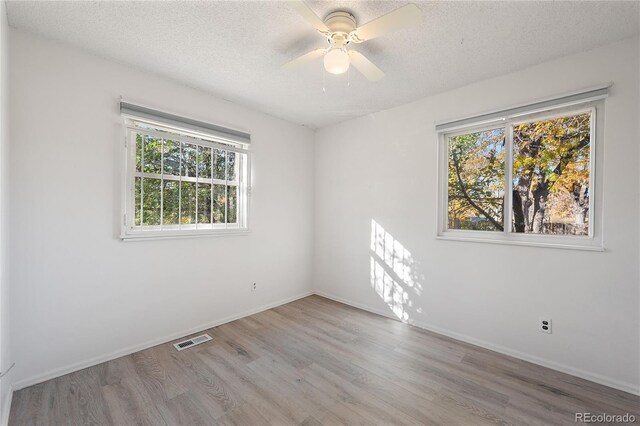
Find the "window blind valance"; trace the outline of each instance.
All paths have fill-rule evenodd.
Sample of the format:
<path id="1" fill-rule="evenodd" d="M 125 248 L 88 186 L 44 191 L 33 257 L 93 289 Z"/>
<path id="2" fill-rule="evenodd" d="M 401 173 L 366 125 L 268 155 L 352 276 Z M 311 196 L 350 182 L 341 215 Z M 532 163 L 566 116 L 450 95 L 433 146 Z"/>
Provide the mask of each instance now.
<path id="1" fill-rule="evenodd" d="M 189 118 L 179 116 L 165 112 L 134 104 L 122 101 L 120 103 L 120 112 L 124 115 L 145 120 L 162 123 L 184 129 L 206 134 L 233 142 L 245 144 L 249 144 L 251 141 L 249 133 L 227 128 L 213 124 L 204 122 Z"/>
<path id="2" fill-rule="evenodd" d="M 523 114 L 527 114 L 548 109 L 556 108 L 606 98 L 612 83 L 609 83 L 551 98 L 544 99 L 530 103 L 487 113 L 445 122 L 436 123 L 435 127 L 437 132 L 449 131 L 477 124 L 486 124 L 516 117 Z"/>

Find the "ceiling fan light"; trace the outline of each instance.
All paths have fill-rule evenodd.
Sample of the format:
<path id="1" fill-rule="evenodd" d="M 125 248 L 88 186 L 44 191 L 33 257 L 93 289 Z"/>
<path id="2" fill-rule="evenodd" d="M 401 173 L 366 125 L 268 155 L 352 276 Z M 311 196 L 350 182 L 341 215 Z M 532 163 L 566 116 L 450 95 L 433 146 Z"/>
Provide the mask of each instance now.
<path id="1" fill-rule="evenodd" d="M 342 74 L 346 72 L 349 68 L 350 64 L 350 60 L 349 56 L 347 52 L 341 49 L 331 49 L 324 57 L 324 66 L 326 71 L 333 74 Z"/>

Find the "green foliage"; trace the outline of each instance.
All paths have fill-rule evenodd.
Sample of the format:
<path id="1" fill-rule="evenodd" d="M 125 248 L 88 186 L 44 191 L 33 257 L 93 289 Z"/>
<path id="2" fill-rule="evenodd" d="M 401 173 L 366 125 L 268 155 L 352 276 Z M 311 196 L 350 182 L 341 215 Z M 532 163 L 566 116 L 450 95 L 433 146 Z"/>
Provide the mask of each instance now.
<path id="1" fill-rule="evenodd" d="M 208 147 L 198 146 L 197 161 L 198 176 L 205 178 L 211 178 L 212 151 L 212 149 Z"/>
<path id="2" fill-rule="evenodd" d="M 134 224 L 149 226 L 162 224 L 167 225 L 184 225 L 197 223 L 202 224 L 219 223 L 235 223 L 237 219 L 237 185 L 211 184 L 211 178 L 223 181 L 236 181 L 236 153 L 176 141 L 160 139 L 138 133 L 136 137 L 135 178 L 135 213 Z M 176 179 L 179 175 L 192 181 Z M 142 175 L 142 172 L 158 176 Z"/>
<path id="3" fill-rule="evenodd" d="M 213 211 L 214 223 L 223 223 L 225 218 L 226 189 L 224 185 L 213 184 Z"/>
<path id="4" fill-rule="evenodd" d="M 213 172 L 214 174 L 214 178 L 216 179 L 225 180 L 225 173 L 226 151 L 222 150 L 215 150 L 214 164 L 214 168 Z"/>
<path id="5" fill-rule="evenodd" d="M 168 140 L 164 140 L 164 158 L 163 173 L 167 175 L 172 175 L 176 176 L 180 175 L 181 165 L 181 146 L 180 142 Z"/>
<path id="6" fill-rule="evenodd" d="M 181 185 L 181 224 L 196 224 L 196 183 L 192 182 L 184 182 L 184 181 L 180 183 Z"/>
<path id="7" fill-rule="evenodd" d="M 199 183 L 197 189 L 198 193 L 197 195 L 198 207 L 197 211 L 198 219 L 198 223 L 205 224 L 211 223 L 211 216 L 212 208 L 211 204 L 212 192 L 212 185 L 208 184 Z"/>
<path id="8" fill-rule="evenodd" d="M 177 225 L 179 222 L 179 215 L 180 183 L 177 181 L 171 181 L 168 180 L 164 181 L 163 194 L 163 223 L 169 225 Z"/>
<path id="9" fill-rule="evenodd" d="M 227 197 L 229 205 L 228 210 L 228 223 L 237 223 L 237 194 L 238 188 L 234 186 L 227 186 L 228 193 L 228 197 Z"/>

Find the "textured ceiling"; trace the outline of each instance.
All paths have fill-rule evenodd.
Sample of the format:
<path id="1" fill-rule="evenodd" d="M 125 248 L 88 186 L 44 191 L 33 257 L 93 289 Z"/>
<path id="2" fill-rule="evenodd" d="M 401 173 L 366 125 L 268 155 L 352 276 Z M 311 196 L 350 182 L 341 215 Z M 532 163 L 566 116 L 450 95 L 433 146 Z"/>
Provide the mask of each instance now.
<path id="1" fill-rule="evenodd" d="M 387 73 L 382 81 L 371 83 L 354 70 L 343 76 L 323 75 L 322 60 L 288 71 L 281 70 L 280 65 L 312 49 L 325 46 L 325 40 L 285 3 L 273 1 L 177 2 L 35 2 L 19 1 L 6 4 L 10 26 L 76 45 L 103 56 L 174 79 L 232 101 L 314 128 L 396 106 L 419 98 L 629 37 L 639 32 L 639 6 L 637 2 L 598 1 L 590 2 L 459 2 L 439 1 L 415 2 L 424 12 L 423 24 L 390 34 L 355 47 Z M 311 8 L 322 18 L 335 9 L 349 10 L 361 25 L 406 3 L 402 1 L 309 1 Z"/>

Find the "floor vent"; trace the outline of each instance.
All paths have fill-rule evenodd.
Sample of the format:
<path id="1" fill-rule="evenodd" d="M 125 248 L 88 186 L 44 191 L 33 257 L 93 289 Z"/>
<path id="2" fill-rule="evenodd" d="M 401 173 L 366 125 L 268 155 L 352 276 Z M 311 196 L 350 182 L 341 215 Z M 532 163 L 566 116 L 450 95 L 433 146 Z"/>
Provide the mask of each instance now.
<path id="1" fill-rule="evenodd" d="M 208 334 L 204 334 L 181 342 L 175 343 L 174 346 L 178 351 L 206 342 L 212 340 L 212 339 Z"/>

